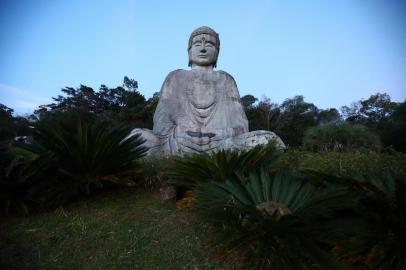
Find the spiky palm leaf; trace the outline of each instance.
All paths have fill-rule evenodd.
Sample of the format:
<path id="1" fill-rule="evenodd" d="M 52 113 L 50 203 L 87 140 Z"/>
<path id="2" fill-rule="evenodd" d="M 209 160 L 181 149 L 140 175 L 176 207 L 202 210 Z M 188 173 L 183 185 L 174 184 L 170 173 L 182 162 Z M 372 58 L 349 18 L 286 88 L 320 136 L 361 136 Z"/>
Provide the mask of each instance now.
<path id="1" fill-rule="evenodd" d="M 28 191 L 39 172 L 45 168 L 46 164 L 39 160 L 33 160 L 20 156 L 7 155 L 7 154 L 1 152 L 0 186 L 0 204 L 3 208 L 3 211 L 6 216 L 12 210 L 16 212 L 22 211 L 24 213 L 28 213 L 30 200 Z"/>
<path id="2" fill-rule="evenodd" d="M 101 180 L 114 180 L 120 176 L 130 175 L 136 172 L 137 167 L 134 161 L 145 154 L 147 148 L 140 146 L 143 142 L 139 135 L 128 138 L 128 129 L 122 126 L 110 126 L 107 124 L 93 124 L 78 118 L 75 129 L 71 129 L 63 123 L 59 125 L 40 127 L 38 139 L 55 159 L 60 171 L 76 179 L 84 184 L 91 183 L 95 183 Z"/>
<path id="3" fill-rule="evenodd" d="M 268 166 L 273 164 L 277 159 L 281 152 L 276 148 L 274 144 L 271 143 L 264 146 L 258 146 L 248 151 L 240 150 L 223 150 L 213 153 L 205 153 L 173 158 L 171 162 L 169 174 L 172 179 L 171 184 L 189 187 L 193 187 L 197 183 L 205 182 L 209 180 L 220 181 L 227 178 L 232 178 L 247 171 L 251 171 L 261 166 Z"/>
<path id="4" fill-rule="evenodd" d="M 343 224 L 331 220 L 334 214 L 355 204 L 355 197 L 351 197 L 348 190 L 335 184 L 321 186 L 320 182 L 288 171 L 271 172 L 267 167 L 272 166 L 278 153 L 268 148 L 258 148 L 252 152 L 236 152 L 224 151 L 210 155 L 194 156 L 176 160 L 172 169 L 176 178 L 181 179 L 173 182 L 183 183 L 192 188 L 196 199 L 194 206 L 200 215 L 213 223 L 218 230 L 219 236 L 217 244 L 227 247 L 228 254 L 239 255 L 246 259 L 246 265 L 256 269 L 304 269 L 322 267 L 334 268 L 338 267 L 325 250 L 319 247 L 321 240 L 326 234 L 341 233 Z"/>
<path id="5" fill-rule="evenodd" d="M 394 172 L 390 173 L 386 172 L 378 173 L 374 172 L 365 176 L 360 180 L 352 182 L 359 191 L 363 198 L 356 209 L 359 216 L 363 217 L 365 221 L 365 225 L 352 235 L 347 241 L 343 241 L 339 247 L 345 257 L 362 264 L 370 269 L 406 269 L 406 175 L 404 172 L 396 173 Z"/>
<path id="6" fill-rule="evenodd" d="M 255 269 L 301 269 L 311 266 L 337 267 L 329 255 L 319 245 L 320 238 L 327 233 L 339 232 L 339 228 L 329 219 L 338 211 L 347 208 L 354 204 L 346 189 L 333 187 L 317 187 L 309 182 L 309 179 L 299 177 L 289 173 L 268 174 L 266 170 L 262 169 L 258 173 L 253 172 L 247 177 L 226 180 L 222 182 L 212 181 L 196 185 L 194 189 L 196 200 L 195 206 L 199 213 L 222 228 L 220 242 L 231 251 L 238 250 Z"/>
<path id="7" fill-rule="evenodd" d="M 50 163 L 50 167 L 47 172 L 49 175 L 48 179 L 43 179 L 37 186 L 34 193 L 42 195 L 45 199 L 54 201 L 65 197 L 64 201 L 70 197 L 82 192 L 89 194 L 90 186 L 100 186 L 106 181 L 115 182 L 128 181 L 126 180 L 138 173 L 140 168 L 135 161 L 146 153 L 147 149 L 142 146 L 143 141 L 139 135 L 127 138 L 129 133 L 129 129 L 123 126 L 113 126 L 103 123 L 99 123 L 87 120 L 78 116 L 77 119 L 71 119 L 68 121 L 52 121 L 40 124 L 37 128 L 37 133 L 36 140 L 43 146 L 43 150 L 40 154 L 41 158 L 48 159 Z"/>

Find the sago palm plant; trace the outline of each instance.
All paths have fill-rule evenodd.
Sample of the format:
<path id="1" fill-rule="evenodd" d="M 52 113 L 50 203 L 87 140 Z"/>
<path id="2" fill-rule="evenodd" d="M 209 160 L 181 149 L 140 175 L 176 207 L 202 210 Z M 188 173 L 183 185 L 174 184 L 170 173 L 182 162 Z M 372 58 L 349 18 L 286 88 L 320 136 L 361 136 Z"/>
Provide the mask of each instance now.
<path id="1" fill-rule="evenodd" d="M 185 186 L 191 188 L 196 184 L 209 181 L 222 181 L 227 178 L 233 178 L 238 174 L 251 171 L 263 166 L 272 167 L 282 152 L 277 149 L 273 143 L 270 144 L 262 146 L 258 146 L 248 151 L 240 150 L 221 150 L 217 152 L 209 154 L 207 153 L 188 155 L 190 156 L 176 157 L 171 159 L 170 170 L 168 172 L 172 179 L 172 183 L 179 186 Z"/>
<path id="2" fill-rule="evenodd" d="M 381 173 L 371 173 L 352 183 L 358 190 L 362 198 L 359 202 L 358 206 L 355 208 L 359 216 L 363 217 L 364 221 L 363 226 L 354 231 L 352 236 L 340 243 L 337 247 L 337 253 L 349 261 L 355 264 L 362 265 L 368 269 L 406 269 L 406 174 L 402 172 L 391 173 L 383 172 Z"/>
<path id="3" fill-rule="evenodd" d="M 38 124 L 36 140 L 42 145 L 44 150 L 40 153 L 40 157 L 49 159 L 50 165 L 50 182 L 45 179 L 39 185 L 44 192 L 45 189 L 49 193 L 62 192 L 75 194 L 84 192 L 88 194 L 91 186 L 102 186 L 104 181 L 113 182 L 119 182 L 126 181 L 139 172 L 140 168 L 136 161 L 146 153 L 147 149 L 142 146 L 143 141 L 139 135 L 128 138 L 129 129 L 123 126 L 114 126 L 103 123 L 98 123 L 79 116 L 70 120 L 63 119 L 59 121 L 48 121 L 39 125 Z"/>
<path id="4" fill-rule="evenodd" d="M 22 156 L 18 156 L 3 152 L 0 152 L 0 204 L 2 208 L 2 214 L 8 215 L 12 212 L 15 213 L 22 212 L 26 214 L 28 213 L 32 202 L 29 195 L 29 190 L 41 170 L 42 171 L 47 165 L 47 164 L 37 159 L 33 160 L 27 157 Z"/>
<path id="5" fill-rule="evenodd" d="M 192 189 L 196 200 L 194 206 L 198 214 L 215 225 L 218 233 L 216 244 L 225 247 L 226 255 L 241 256 L 245 261 L 245 266 L 255 269 L 287 269 L 334 268 L 339 267 L 332 258 L 326 248 L 322 248 L 323 238 L 330 234 L 339 234 L 343 232 L 342 225 L 334 222 L 333 218 L 336 213 L 353 205 L 355 198 L 351 197 L 347 189 L 333 184 L 326 186 L 319 181 L 315 181 L 318 185 L 311 183 L 313 179 L 290 172 L 271 172 L 263 166 L 272 166 L 272 159 L 265 162 L 244 163 L 240 152 L 220 152 L 210 155 L 196 156 L 176 161 L 178 167 L 174 167 L 175 175 L 181 183 L 188 184 Z M 255 154 L 247 152 L 242 156 L 250 156 L 249 160 L 261 160 L 261 158 L 254 158 Z M 268 149 L 267 157 L 275 156 L 276 152 Z"/>

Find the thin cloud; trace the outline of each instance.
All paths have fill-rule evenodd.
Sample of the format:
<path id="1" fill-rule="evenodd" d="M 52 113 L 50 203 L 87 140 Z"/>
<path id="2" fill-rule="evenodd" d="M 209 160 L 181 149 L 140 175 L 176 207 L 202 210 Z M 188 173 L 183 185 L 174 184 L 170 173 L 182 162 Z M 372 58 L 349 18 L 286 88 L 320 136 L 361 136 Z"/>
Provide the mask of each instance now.
<path id="1" fill-rule="evenodd" d="M 29 113 L 36 109 L 39 105 L 49 103 L 49 99 L 42 97 L 35 96 L 31 96 L 29 91 L 13 86 L 1 83 L 0 84 L 0 102 L 8 107 L 14 109 L 17 114 L 24 113 Z"/>

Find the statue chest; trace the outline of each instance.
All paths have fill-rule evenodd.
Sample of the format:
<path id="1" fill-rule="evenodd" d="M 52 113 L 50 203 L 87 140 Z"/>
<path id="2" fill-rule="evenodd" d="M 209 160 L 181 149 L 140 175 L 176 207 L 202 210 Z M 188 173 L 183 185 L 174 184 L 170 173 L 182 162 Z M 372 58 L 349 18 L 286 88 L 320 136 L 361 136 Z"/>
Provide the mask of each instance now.
<path id="1" fill-rule="evenodd" d="M 202 78 L 193 78 L 189 81 L 187 89 L 188 109 L 188 114 L 192 119 L 193 122 L 199 126 L 206 126 L 211 120 L 216 110 L 216 102 L 218 99 L 218 92 L 219 94 L 218 84 L 213 80 Z"/>
<path id="2" fill-rule="evenodd" d="M 214 105 L 216 101 L 217 85 L 215 81 L 209 80 L 196 80 L 191 80 L 191 81 L 188 85 L 187 89 L 188 95 L 188 99 L 191 104 L 197 108 L 202 109 L 208 108 Z"/>

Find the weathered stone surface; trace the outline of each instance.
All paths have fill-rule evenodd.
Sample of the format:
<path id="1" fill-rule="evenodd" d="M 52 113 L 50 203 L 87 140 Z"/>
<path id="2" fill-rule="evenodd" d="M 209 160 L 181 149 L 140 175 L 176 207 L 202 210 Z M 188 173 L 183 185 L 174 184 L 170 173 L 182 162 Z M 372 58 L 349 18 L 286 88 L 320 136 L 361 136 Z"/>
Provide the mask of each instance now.
<path id="1" fill-rule="evenodd" d="M 283 143 L 277 135 L 269 131 L 258 131 L 248 132 L 248 122 L 243 108 L 241 104 L 237 86 L 232 76 L 223 71 L 214 71 L 220 47 L 220 41 L 217 33 L 207 27 L 200 27 L 193 32 L 189 40 L 189 65 L 192 70 L 176 70 L 170 73 L 166 78 L 161 89 L 159 102 L 154 115 L 154 125 L 152 131 L 145 129 L 134 129 L 131 134 L 140 133 L 146 141 L 145 145 L 150 148 L 149 154 L 179 154 L 191 152 L 202 152 L 215 151 L 220 149 L 239 148 L 248 149 L 260 144 L 265 144 L 274 139 L 279 147 L 284 147 Z"/>
<path id="2" fill-rule="evenodd" d="M 263 145 L 273 141 L 277 147 L 281 149 L 286 147 L 282 140 L 274 133 L 270 131 L 260 130 L 256 130 L 258 131 L 253 131 L 245 133 L 235 137 L 231 137 L 225 140 L 223 144 L 222 148 L 227 149 L 249 149 L 253 148 L 258 145 Z"/>

